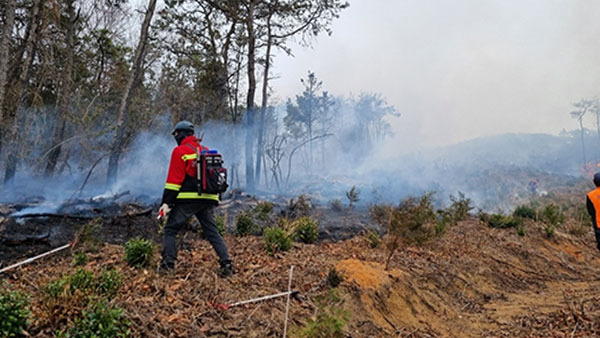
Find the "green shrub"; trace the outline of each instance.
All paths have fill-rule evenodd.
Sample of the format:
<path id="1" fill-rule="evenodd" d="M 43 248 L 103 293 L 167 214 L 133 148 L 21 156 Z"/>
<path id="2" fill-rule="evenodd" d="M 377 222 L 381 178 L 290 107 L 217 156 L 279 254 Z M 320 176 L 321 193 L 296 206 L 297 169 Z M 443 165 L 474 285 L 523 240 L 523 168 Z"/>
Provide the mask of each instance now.
<path id="1" fill-rule="evenodd" d="M 420 197 L 409 197 L 404 200 L 396 207 L 385 205 L 375 205 L 370 208 L 370 212 L 373 219 L 381 225 L 387 232 L 390 237 L 386 244 L 387 253 L 386 266 L 386 270 L 389 268 L 389 264 L 394 253 L 399 247 L 401 242 L 419 245 L 435 236 L 434 224 L 436 220 L 436 215 L 432 203 L 433 192 L 429 192 Z"/>
<path id="2" fill-rule="evenodd" d="M 370 247 L 373 248 L 378 248 L 381 242 L 381 238 L 378 232 L 374 229 L 369 229 L 366 235 L 367 242 L 368 242 Z"/>
<path id="3" fill-rule="evenodd" d="M 113 269 L 108 270 L 104 269 L 96 279 L 92 272 L 79 268 L 74 274 L 65 276 L 49 283 L 43 287 L 44 298 L 52 299 L 61 297 L 67 288 L 72 296 L 77 289 L 84 294 L 92 294 L 105 295 L 111 297 L 115 295 L 123 284 L 122 277 L 119 272 Z"/>
<path id="4" fill-rule="evenodd" d="M 555 229 L 553 225 L 549 224 L 546 224 L 544 228 L 545 233 L 548 238 L 549 238 L 553 237 L 555 233 Z"/>
<path id="5" fill-rule="evenodd" d="M 436 235 L 441 235 L 445 233 L 446 229 L 449 224 L 455 224 L 454 217 L 452 210 L 448 209 L 439 209 L 441 210 L 437 210 L 437 218 L 434 229 Z"/>
<path id="6" fill-rule="evenodd" d="M 86 264 L 88 262 L 88 258 L 85 253 L 78 253 L 73 256 L 73 265 L 77 266 L 81 266 Z"/>
<path id="7" fill-rule="evenodd" d="M 436 235 L 442 235 L 445 233 L 446 229 L 446 222 L 443 220 L 438 220 L 435 224 L 434 230 Z"/>
<path id="8" fill-rule="evenodd" d="M 131 266 L 133 266 L 137 268 L 150 266 L 152 264 L 154 251 L 154 244 L 146 239 L 139 238 L 135 238 L 126 242 L 125 247 L 125 256 L 124 260 Z"/>
<path id="9" fill-rule="evenodd" d="M 519 219 L 515 218 L 512 216 L 507 216 L 500 214 L 493 214 L 489 216 L 488 221 L 487 221 L 489 226 L 493 228 L 513 228 L 518 226 L 522 223 Z"/>
<path id="10" fill-rule="evenodd" d="M 94 276 L 92 272 L 79 268 L 69 279 L 69 284 L 71 293 L 73 293 L 77 290 L 84 291 L 89 289 L 93 286 L 94 282 Z"/>
<path id="11" fill-rule="evenodd" d="M 226 233 L 225 222 L 223 217 L 219 215 L 218 214 L 215 218 L 216 225 L 219 232 L 222 236 Z"/>
<path id="12" fill-rule="evenodd" d="M 270 202 L 266 201 L 261 201 L 263 202 L 259 202 L 255 208 L 254 207 L 255 212 L 268 214 L 272 212 L 274 208 L 274 204 Z"/>
<path id="13" fill-rule="evenodd" d="M 352 208 L 353 204 L 359 201 L 360 191 L 355 187 L 357 186 L 352 186 L 350 190 L 346 192 L 346 196 L 349 201 L 349 205 L 347 206 L 350 208 Z"/>
<path id="14" fill-rule="evenodd" d="M 235 231 L 236 235 L 241 236 L 253 235 L 260 234 L 260 227 L 254 220 L 251 213 L 246 212 L 238 214 L 236 221 L 236 227 Z"/>
<path id="15" fill-rule="evenodd" d="M 480 209 L 479 208 L 477 215 L 478 219 L 482 222 L 487 224 L 489 222 L 490 216 L 489 214 Z"/>
<path id="16" fill-rule="evenodd" d="M 98 292 L 105 295 L 109 297 L 113 297 L 117 294 L 123 283 L 123 279 L 121 274 L 115 269 L 108 270 L 103 270 L 99 276 L 96 282 L 96 288 Z"/>
<path id="17" fill-rule="evenodd" d="M 308 217 L 305 216 L 298 219 L 295 223 L 294 227 L 295 229 L 294 234 L 294 238 L 295 238 L 305 243 L 313 243 L 317 240 L 319 231 L 318 229 L 318 225 L 316 221 Z"/>
<path id="18" fill-rule="evenodd" d="M 523 225 L 519 225 L 518 227 L 517 225 L 516 231 L 517 229 L 517 234 L 520 236 L 525 236 L 526 234 L 525 227 Z"/>
<path id="19" fill-rule="evenodd" d="M 266 202 L 261 202 L 257 204 L 257 205 L 253 210 L 253 211 L 256 215 L 257 218 L 263 221 L 265 221 L 269 220 L 270 214 L 273 211 L 274 207 L 273 203 L 264 201 Z"/>
<path id="20" fill-rule="evenodd" d="M 523 205 L 519 205 L 513 212 L 513 216 L 516 217 L 525 218 L 533 220 L 537 220 L 537 214 L 535 209 L 531 206 Z"/>
<path id="21" fill-rule="evenodd" d="M 287 210 L 284 210 L 284 216 L 291 219 L 296 219 L 303 216 L 309 216 L 312 208 L 312 202 L 310 197 L 305 195 L 301 195 L 296 199 L 291 199 L 287 208 Z"/>
<path id="22" fill-rule="evenodd" d="M 90 221 L 84 225 L 82 227 L 76 235 L 78 239 L 78 244 L 82 247 L 94 252 L 98 250 L 99 246 L 101 243 L 101 234 L 103 226 L 102 218 L 97 218 Z"/>
<path id="23" fill-rule="evenodd" d="M 451 195 L 450 196 L 451 205 L 447 209 L 450 216 L 450 220 L 452 224 L 455 224 L 466 219 L 473 208 L 471 199 L 466 197 L 463 192 L 458 192 L 458 197 Z"/>
<path id="24" fill-rule="evenodd" d="M 269 254 L 273 255 L 275 253 L 281 251 L 288 251 L 292 246 L 292 241 L 290 237 L 284 230 L 279 227 L 268 227 L 265 231 L 263 239 L 264 239 L 265 248 Z"/>
<path id="25" fill-rule="evenodd" d="M 343 328 L 350 317 L 350 313 L 342 308 L 340 302 L 341 302 L 336 289 L 331 289 L 328 295 L 321 299 L 317 299 L 317 312 L 316 317 L 309 319 L 304 327 L 297 330 L 296 334 L 298 337 L 309 338 L 320 338 L 324 337 L 331 338 L 342 338 L 347 336 L 343 331 Z"/>
<path id="26" fill-rule="evenodd" d="M 587 207 L 582 203 L 569 210 L 571 211 L 571 218 L 575 219 L 582 227 L 591 227 L 593 224 L 590 215 L 588 214 Z"/>
<path id="27" fill-rule="evenodd" d="M 68 285 L 68 279 L 66 278 L 62 278 L 57 280 L 56 280 L 49 283 L 45 286 L 43 288 L 43 292 L 46 298 L 56 298 L 63 294 L 65 290 Z"/>
<path id="28" fill-rule="evenodd" d="M 0 291 L 0 337 L 13 337 L 20 336 L 23 331 L 29 324 L 29 320 L 30 313 L 28 309 L 29 301 L 28 296 L 22 293 L 5 289 L 5 285 L 0 285 L 2 288 Z"/>
<path id="29" fill-rule="evenodd" d="M 281 228 L 285 233 L 289 233 L 293 234 L 295 230 L 296 223 L 295 220 L 290 219 L 286 217 L 281 217 L 277 219 L 276 226 L 277 227 Z"/>
<path id="30" fill-rule="evenodd" d="M 340 309 L 333 309 L 328 312 L 318 312 L 316 318 L 308 320 L 307 324 L 299 334 L 299 337 L 314 338 L 319 338 L 323 337 L 332 338 L 342 338 L 347 336 L 343 333 L 343 328 L 348 318 L 347 311 Z"/>
<path id="31" fill-rule="evenodd" d="M 375 221 L 380 224 L 388 223 L 391 219 L 392 214 L 391 211 L 392 211 L 392 207 L 388 205 L 382 204 L 377 204 L 370 206 L 369 211 L 371 218 Z"/>
<path id="32" fill-rule="evenodd" d="M 558 226 L 564 222 L 565 218 L 562 212 L 560 207 L 556 205 L 551 203 L 543 208 L 540 212 L 540 220 L 549 225 Z"/>
<path id="33" fill-rule="evenodd" d="M 130 323 L 124 315 L 122 309 L 108 306 L 103 300 L 98 302 L 90 304 L 86 310 L 84 310 L 80 318 L 76 318 L 72 326 L 63 332 L 59 332 L 58 337 L 64 337 L 102 338 L 117 337 L 127 337 L 131 335 L 129 327 Z"/>
<path id="34" fill-rule="evenodd" d="M 331 206 L 331 208 L 335 211 L 340 212 L 344 210 L 344 207 L 340 199 L 335 199 L 330 202 Z"/>

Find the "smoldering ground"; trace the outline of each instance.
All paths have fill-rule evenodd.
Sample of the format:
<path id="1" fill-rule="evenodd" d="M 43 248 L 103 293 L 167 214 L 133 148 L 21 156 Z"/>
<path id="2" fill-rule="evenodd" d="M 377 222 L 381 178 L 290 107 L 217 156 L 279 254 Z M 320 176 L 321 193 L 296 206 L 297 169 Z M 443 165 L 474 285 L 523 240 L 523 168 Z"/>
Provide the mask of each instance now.
<path id="1" fill-rule="evenodd" d="M 562 183 L 582 178 L 580 145 L 575 133 L 566 133 L 560 136 L 540 134 L 507 134 L 483 138 L 435 149 L 411 151 L 412 144 L 394 144 L 391 137 L 373 137 L 367 145 L 360 134 L 364 129 L 357 128 L 355 118 L 350 112 L 340 109 L 344 122 L 318 131 L 324 136 L 311 142 L 304 142 L 284 133 L 285 108 L 281 107 L 272 111 L 267 118 L 267 130 L 264 135 L 264 152 L 260 156 L 262 167 L 259 183 L 254 191 L 246 191 L 262 198 L 271 199 L 275 196 L 294 197 L 303 194 L 310 195 L 316 203 L 327 204 L 335 200 L 347 203 L 346 192 L 355 186 L 359 193 L 358 207 L 379 203 L 395 203 L 408 196 L 435 190 L 437 202 L 444 205 L 450 196 L 461 192 L 473 200 L 476 207 L 488 210 L 507 210 L 541 192 L 551 189 L 549 176 L 562 177 Z M 106 188 L 107 159 L 99 149 L 94 153 L 80 145 L 73 146 L 60 174 L 47 178 L 42 175 L 32 160 L 23 159 L 16 178 L 0 189 L 0 203 L 31 203 L 32 207 L 19 210 L 19 214 L 54 212 L 67 201 L 83 197 L 103 197 L 125 192 L 130 192 L 118 200 L 124 203 L 134 201 L 154 206 L 160 201 L 171 153 L 176 144 L 170 133 L 172 126 L 167 116 L 155 119 L 151 127 L 132 139 L 121 159 L 117 182 Z M 203 139 L 203 144 L 222 153 L 228 170 L 231 189 L 245 190 L 244 138 L 246 131 L 243 126 L 212 122 L 197 127 L 197 136 Z M 532 180 L 540 181 L 539 191 L 530 191 L 528 184 Z M 404 147 L 404 155 L 392 155 L 391 148 Z M 33 149 L 29 154 L 33 158 L 44 155 L 41 151 Z M 590 144 L 594 138 L 588 135 Z M 596 155 L 589 153 L 588 159 Z"/>

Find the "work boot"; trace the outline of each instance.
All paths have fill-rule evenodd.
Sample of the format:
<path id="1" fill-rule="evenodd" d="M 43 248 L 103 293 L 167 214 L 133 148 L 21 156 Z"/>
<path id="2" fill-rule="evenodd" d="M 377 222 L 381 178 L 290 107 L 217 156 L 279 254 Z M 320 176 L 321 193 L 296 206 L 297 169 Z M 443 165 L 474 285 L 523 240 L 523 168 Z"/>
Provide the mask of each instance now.
<path id="1" fill-rule="evenodd" d="M 169 264 L 162 262 L 161 262 L 157 268 L 157 273 L 162 276 L 175 274 L 174 273 L 174 264 Z"/>
<path id="2" fill-rule="evenodd" d="M 231 260 L 225 260 L 227 261 L 222 261 L 220 264 L 221 266 L 218 272 L 219 277 L 224 278 L 230 277 L 231 276 L 235 273 L 234 270 Z"/>

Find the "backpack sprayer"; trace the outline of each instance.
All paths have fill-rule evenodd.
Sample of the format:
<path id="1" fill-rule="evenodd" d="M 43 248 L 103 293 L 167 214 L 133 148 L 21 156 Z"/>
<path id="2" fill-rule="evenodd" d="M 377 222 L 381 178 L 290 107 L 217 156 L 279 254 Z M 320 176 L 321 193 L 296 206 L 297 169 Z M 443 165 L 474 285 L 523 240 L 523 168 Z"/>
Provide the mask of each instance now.
<path id="1" fill-rule="evenodd" d="M 199 194 L 205 193 L 212 194 L 217 194 L 225 192 L 228 188 L 227 179 L 227 169 L 223 167 L 223 162 L 222 155 L 216 150 L 201 150 L 196 146 L 197 188 Z"/>

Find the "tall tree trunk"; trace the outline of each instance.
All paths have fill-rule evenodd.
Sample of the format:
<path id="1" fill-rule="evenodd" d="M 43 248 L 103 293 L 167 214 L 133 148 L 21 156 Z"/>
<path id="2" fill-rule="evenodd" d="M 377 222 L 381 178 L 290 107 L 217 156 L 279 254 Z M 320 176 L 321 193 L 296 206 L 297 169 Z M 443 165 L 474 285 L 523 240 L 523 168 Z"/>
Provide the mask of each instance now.
<path id="1" fill-rule="evenodd" d="M 255 176 L 257 186 L 260 182 L 261 164 L 264 159 L 263 151 L 264 145 L 265 123 L 265 119 L 268 102 L 268 84 L 270 67 L 272 42 L 271 23 L 272 10 L 267 19 L 267 40 L 265 60 L 262 88 L 262 100 L 259 124 L 257 145 L 256 168 Z M 265 178 L 265 184 L 267 184 L 267 180 Z"/>
<path id="2" fill-rule="evenodd" d="M 29 79 L 31 66 L 33 62 L 37 38 L 39 34 L 38 27 L 40 19 L 41 0 L 34 0 L 31 10 L 30 23 L 28 27 L 28 32 L 24 50 L 24 58 L 21 63 L 21 67 L 18 79 L 11 89 L 5 104 L 7 108 L 3 127 L 8 128 L 5 139 L 11 141 L 13 146 L 9 148 L 6 168 L 5 172 L 4 183 L 9 182 L 15 175 L 19 158 L 20 144 L 20 135 L 18 131 L 19 112 L 23 103 L 27 86 L 27 83 Z"/>
<path id="3" fill-rule="evenodd" d="M 313 85 L 311 81 L 311 88 L 310 90 L 311 94 L 309 100 L 308 124 L 308 128 L 309 150 L 309 156 L 308 163 L 309 173 L 312 174 L 313 158 L 313 120 L 314 98 Z"/>
<path id="4" fill-rule="evenodd" d="M 65 133 L 66 119 L 68 111 L 69 101 L 72 85 L 72 73 L 74 58 L 74 40 L 76 15 L 73 4 L 75 0 L 70 0 L 67 5 L 68 7 L 68 19 L 66 29 L 66 52 L 65 68 L 63 74 L 59 106 L 59 112 L 55 128 L 53 143 L 52 141 L 50 152 L 45 170 L 45 175 L 49 176 L 53 175 L 58 159 L 61 154 Z"/>
<path id="5" fill-rule="evenodd" d="M 242 57 L 243 51 L 239 51 L 237 57 L 236 63 L 235 80 L 235 86 L 232 94 L 230 94 L 230 97 L 233 97 L 233 103 L 231 113 L 232 122 L 234 125 L 238 123 L 238 118 L 240 117 L 239 104 L 239 96 L 240 90 L 239 90 L 241 78 L 242 64 Z"/>
<path id="6" fill-rule="evenodd" d="M 254 28 L 254 20 L 255 0 L 249 0 L 248 13 L 246 20 L 246 26 L 248 37 L 247 71 L 248 81 L 246 124 L 245 153 L 246 169 L 246 188 L 250 191 L 254 190 L 255 186 L 254 182 L 253 157 L 255 107 L 254 102 L 256 87 L 255 64 L 255 44 L 256 40 Z"/>
<path id="7" fill-rule="evenodd" d="M 149 4 L 142 24 L 139 41 L 134 56 L 134 63 L 125 87 L 118 111 L 115 136 L 111 148 L 107 176 L 107 186 L 111 186 L 116 180 L 118 169 L 118 162 L 123 149 L 127 115 L 127 109 L 130 102 L 134 87 L 134 85 L 137 81 L 140 71 L 144 56 L 145 49 L 147 44 L 148 32 L 150 24 L 156 5 L 157 0 L 149 0 Z"/>
<path id="8" fill-rule="evenodd" d="M 9 53 L 9 49 L 11 38 L 11 34 L 15 20 L 16 0 L 8 0 L 5 9 L 5 19 L 0 38 L 0 125 L 0 155 L 2 152 L 2 141 L 4 134 L 4 125 L 5 113 L 4 105 L 6 92 L 6 88 L 8 76 Z"/>

